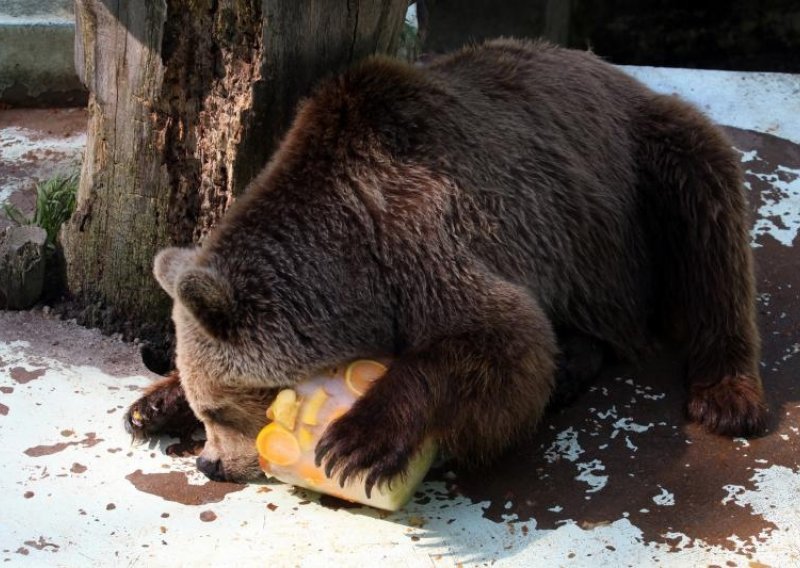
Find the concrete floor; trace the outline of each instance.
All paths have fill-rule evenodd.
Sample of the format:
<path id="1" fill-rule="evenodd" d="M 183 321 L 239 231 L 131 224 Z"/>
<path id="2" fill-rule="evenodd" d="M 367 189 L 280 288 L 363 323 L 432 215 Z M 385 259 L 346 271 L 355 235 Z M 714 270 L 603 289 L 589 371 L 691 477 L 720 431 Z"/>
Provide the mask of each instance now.
<path id="1" fill-rule="evenodd" d="M 797 250 L 800 217 L 800 123 L 790 104 L 760 103 L 759 84 L 779 85 L 771 93 L 800 88 L 797 76 L 769 76 L 766 84 L 735 73 L 707 79 L 707 72 L 634 69 L 634 73 L 666 92 L 685 90 L 719 122 L 737 126 L 727 129 L 742 158 L 754 213 L 753 245 L 758 266 L 759 302 L 764 348 L 762 370 L 774 418 L 768 436 L 751 440 L 718 438 L 685 423 L 682 413 L 683 396 L 676 361 L 667 354 L 638 368 L 612 368 L 573 406 L 547 418 L 535 440 L 487 472 L 471 474 L 434 470 L 406 510 L 390 515 L 271 483 L 246 486 L 210 482 L 194 471 L 195 441 L 166 439 L 154 445 L 132 445 L 121 424 L 122 411 L 154 377 L 141 364 L 134 346 L 53 318 L 46 312 L 0 313 L 0 556 L 6 564 L 27 566 L 176 565 L 368 566 L 547 565 L 572 566 L 788 566 L 800 564 L 800 307 L 800 255 Z M 706 84 L 720 90 L 707 92 L 696 87 Z"/>

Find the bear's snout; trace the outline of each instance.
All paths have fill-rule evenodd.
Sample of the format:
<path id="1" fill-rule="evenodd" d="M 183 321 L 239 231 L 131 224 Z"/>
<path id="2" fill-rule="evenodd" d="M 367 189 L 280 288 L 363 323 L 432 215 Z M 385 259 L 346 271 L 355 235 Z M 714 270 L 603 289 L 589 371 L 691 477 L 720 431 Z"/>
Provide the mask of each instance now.
<path id="1" fill-rule="evenodd" d="M 213 481 L 225 481 L 226 479 L 223 465 L 221 459 L 214 460 L 210 460 L 201 456 L 196 459 L 196 466 L 200 472 L 201 472 Z"/>

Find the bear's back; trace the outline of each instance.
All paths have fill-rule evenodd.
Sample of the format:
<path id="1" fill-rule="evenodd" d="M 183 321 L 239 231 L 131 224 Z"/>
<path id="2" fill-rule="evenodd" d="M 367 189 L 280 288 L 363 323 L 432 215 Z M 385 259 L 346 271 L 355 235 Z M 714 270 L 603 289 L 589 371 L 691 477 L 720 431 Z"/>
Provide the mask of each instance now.
<path id="1" fill-rule="evenodd" d="M 440 139 L 446 158 L 440 159 L 463 192 L 475 200 L 493 231 L 474 237 L 472 250 L 503 276 L 533 288 L 550 310 L 559 311 L 558 303 L 592 288 L 595 295 L 611 275 L 623 272 L 622 264 L 646 270 L 643 251 L 629 245 L 645 240 L 637 216 L 636 121 L 639 105 L 645 104 L 652 94 L 646 87 L 589 53 L 563 49 L 540 43 L 497 40 L 434 61 L 425 71 L 435 82 L 449 86 L 459 103 L 430 114 L 441 117 L 448 114 Z M 447 131 L 455 124 L 461 134 L 455 138 Z"/>
<path id="2" fill-rule="evenodd" d="M 611 274 L 646 272 L 641 251 L 629 245 L 643 240 L 636 212 L 636 107 L 650 96 L 648 89 L 592 55 L 538 43 L 500 40 L 465 49 L 418 68 L 383 58 L 373 58 L 324 83 L 301 106 L 293 126 L 269 166 L 236 204 L 211 240 L 221 257 L 243 258 L 232 244 L 265 239 L 301 243 L 311 239 L 310 227 L 296 219 L 299 213 L 325 224 L 324 248 L 348 250 L 353 263 L 363 263 L 354 244 L 383 239 L 375 247 L 389 255 L 431 255 L 430 262 L 419 258 L 415 264 L 430 266 L 444 258 L 469 255 L 503 277 L 534 290 L 550 314 L 566 310 L 564 303 L 577 296 L 602 295 Z M 379 235 L 334 236 L 343 227 L 377 227 Z M 338 219 L 357 211 L 367 213 L 358 223 Z M 403 266 L 406 259 L 387 260 Z"/>

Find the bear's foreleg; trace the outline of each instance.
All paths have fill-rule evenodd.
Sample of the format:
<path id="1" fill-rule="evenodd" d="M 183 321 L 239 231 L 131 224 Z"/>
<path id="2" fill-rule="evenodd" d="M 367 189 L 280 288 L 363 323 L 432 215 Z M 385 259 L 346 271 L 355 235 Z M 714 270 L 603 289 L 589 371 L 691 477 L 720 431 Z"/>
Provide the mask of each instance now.
<path id="1" fill-rule="evenodd" d="M 180 436 L 190 434 L 196 430 L 202 428 L 202 424 L 195 416 L 189 405 L 180 382 L 178 371 L 173 371 L 170 375 L 150 385 L 142 396 L 131 405 L 124 417 L 124 425 L 127 431 L 132 434 L 135 439 L 144 440 L 155 436 L 167 434 Z"/>
<path id="2" fill-rule="evenodd" d="M 557 348 L 551 324 L 530 296 L 520 289 L 505 285 L 462 311 L 473 314 L 453 327 L 453 331 L 427 341 L 401 355 L 382 378 L 341 418 L 332 424 L 317 447 L 317 463 L 324 463 L 327 474 L 339 475 L 340 483 L 362 475 L 368 494 L 374 485 L 384 483 L 403 472 L 424 439 L 429 435 L 438 441 L 443 451 L 463 463 L 484 463 L 499 455 L 534 426 L 542 415 L 551 395 Z"/>

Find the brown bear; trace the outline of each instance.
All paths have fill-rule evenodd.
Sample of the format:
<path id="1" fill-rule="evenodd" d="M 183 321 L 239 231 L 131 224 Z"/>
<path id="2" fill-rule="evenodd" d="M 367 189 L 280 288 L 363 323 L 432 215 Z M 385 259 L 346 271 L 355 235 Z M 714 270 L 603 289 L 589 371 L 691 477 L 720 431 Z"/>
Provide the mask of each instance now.
<path id="1" fill-rule="evenodd" d="M 641 358 L 660 338 L 680 332 L 687 350 L 688 417 L 723 435 L 749 435 L 764 428 L 766 411 L 758 369 L 759 343 L 755 322 L 754 284 L 744 189 L 736 155 L 720 131 L 691 106 L 674 97 L 657 94 L 594 55 L 535 42 L 496 39 L 415 67 L 385 58 L 373 58 L 322 84 L 298 109 L 296 119 L 274 157 L 200 248 L 163 250 L 155 260 L 155 276 L 174 301 L 178 374 L 157 386 L 128 413 L 133 432 L 151 434 L 188 403 L 208 434 L 197 466 L 213 479 L 245 480 L 259 473 L 253 439 L 265 422 L 264 410 L 278 388 L 290 386 L 319 370 L 356 357 L 391 357 L 394 361 L 385 377 L 329 428 L 317 449 L 317 459 L 341 479 L 361 477 L 368 488 L 402 472 L 424 436 L 435 436 L 446 453 L 466 463 L 487 463 L 537 424 L 553 392 L 559 334 L 589 338 L 624 360 Z"/>

